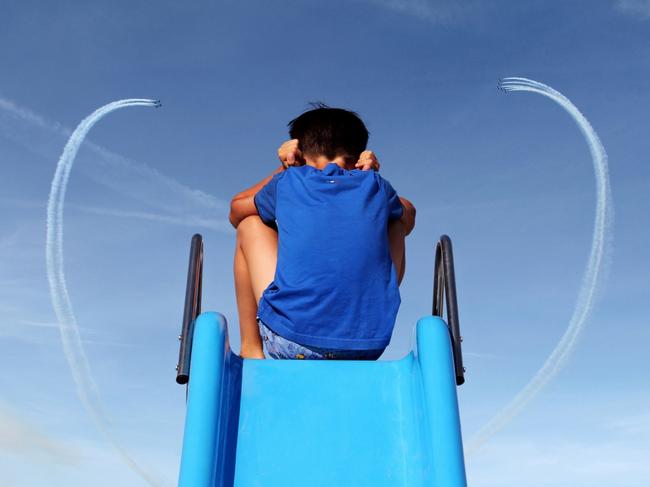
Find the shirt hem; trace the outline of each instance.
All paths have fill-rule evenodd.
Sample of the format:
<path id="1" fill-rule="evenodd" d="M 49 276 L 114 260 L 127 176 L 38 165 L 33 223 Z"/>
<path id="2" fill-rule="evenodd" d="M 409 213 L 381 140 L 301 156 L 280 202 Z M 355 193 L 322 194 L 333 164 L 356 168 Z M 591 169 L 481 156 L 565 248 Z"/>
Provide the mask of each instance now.
<path id="1" fill-rule="evenodd" d="M 258 310 L 258 316 L 265 326 L 284 338 L 295 342 L 301 345 L 340 350 L 374 350 L 386 348 L 390 342 L 392 331 L 390 335 L 378 338 L 352 338 L 326 337 L 309 335 L 298 333 L 275 320 L 266 312 L 268 308 Z"/>

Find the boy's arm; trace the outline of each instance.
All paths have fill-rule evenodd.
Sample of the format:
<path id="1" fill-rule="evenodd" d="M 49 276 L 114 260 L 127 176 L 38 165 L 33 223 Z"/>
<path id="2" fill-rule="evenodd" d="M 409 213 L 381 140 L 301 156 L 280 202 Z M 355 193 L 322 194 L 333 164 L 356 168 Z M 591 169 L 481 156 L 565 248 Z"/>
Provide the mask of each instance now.
<path id="1" fill-rule="evenodd" d="M 258 212 L 254 200 L 256 194 L 272 179 L 274 175 L 285 170 L 283 166 L 281 166 L 268 176 L 253 186 L 235 195 L 231 201 L 229 219 L 230 223 L 236 228 L 242 220 L 249 216 L 258 215 Z"/>
<path id="2" fill-rule="evenodd" d="M 403 208 L 402 216 L 399 221 L 401 221 L 404 226 L 405 236 L 410 234 L 413 229 L 415 225 L 416 210 L 414 206 L 410 201 L 403 197 L 399 197 L 401 203 Z"/>
<path id="3" fill-rule="evenodd" d="M 388 226 L 388 232 L 390 252 L 396 271 L 397 275 L 398 284 L 401 284 L 405 273 L 406 259 L 405 238 L 414 229 L 416 209 L 410 201 L 402 197 L 399 198 L 403 209 L 401 218 L 390 222 Z"/>
<path id="4" fill-rule="evenodd" d="M 291 166 L 299 166 L 304 164 L 304 160 L 301 152 L 299 148 L 299 142 L 296 138 L 283 143 L 278 150 L 278 157 L 283 165 L 260 182 L 248 189 L 239 193 L 232 198 L 231 202 L 229 220 L 232 225 L 236 228 L 242 220 L 249 216 L 258 215 L 258 211 L 255 205 L 254 198 L 257 193 L 272 179 L 274 175 L 282 171 Z"/>

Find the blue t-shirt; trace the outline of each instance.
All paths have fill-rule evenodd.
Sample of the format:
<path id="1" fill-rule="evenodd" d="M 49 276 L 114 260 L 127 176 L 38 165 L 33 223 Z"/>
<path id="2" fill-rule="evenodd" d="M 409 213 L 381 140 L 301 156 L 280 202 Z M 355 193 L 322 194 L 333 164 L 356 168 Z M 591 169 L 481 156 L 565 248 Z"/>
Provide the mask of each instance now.
<path id="1" fill-rule="evenodd" d="M 375 171 L 345 170 L 331 162 L 322 171 L 310 166 L 292 167 L 275 175 L 256 195 L 254 201 L 261 219 L 267 224 L 278 226 L 278 257 L 275 277 L 260 299 L 258 315 L 265 325 L 283 337 L 304 345 L 334 349 L 355 350 L 384 348 L 389 343 L 400 301 L 396 272 L 391 259 L 387 231 L 389 221 L 401 218 L 403 209 L 395 189 Z"/>

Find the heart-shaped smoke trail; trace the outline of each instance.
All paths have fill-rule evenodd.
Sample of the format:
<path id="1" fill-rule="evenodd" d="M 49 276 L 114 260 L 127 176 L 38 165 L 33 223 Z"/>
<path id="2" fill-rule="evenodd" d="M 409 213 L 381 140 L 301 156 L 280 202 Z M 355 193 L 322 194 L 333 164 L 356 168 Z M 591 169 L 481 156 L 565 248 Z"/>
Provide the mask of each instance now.
<path id="1" fill-rule="evenodd" d="M 539 82 L 525 78 L 509 77 L 500 81 L 500 88 L 507 92 L 525 91 L 539 94 L 549 98 L 558 104 L 571 115 L 582 133 L 588 145 L 591 155 L 596 178 L 596 213 L 590 254 L 575 308 L 566 331 L 543 365 L 523 389 L 470 440 L 467 447 L 467 453 L 475 452 L 508 423 L 553 379 L 566 364 L 575 347 L 579 336 L 583 330 L 593 309 L 598 290 L 605 274 L 606 260 L 612 240 L 611 226 L 613 219 L 613 209 L 610 190 L 607 154 L 597 134 L 589 122 L 568 98 L 552 88 Z"/>
<path id="2" fill-rule="evenodd" d="M 58 162 L 52 182 L 47 209 L 46 264 L 52 303 L 58 320 L 62 346 L 76 386 L 77 394 L 86 411 L 101 432 L 115 448 L 127 465 L 150 485 L 154 486 L 158 483 L 135 462 L 113 436 L 109 430 L 107 418 L 102 409 L 97 387 L 92 376 L 89 365 L 80 336 L 78 326 L 66 286 L 64 271 L 63 244 L 63 212 L 66 189 L 70 174 L 76 155 L 88 132 L 101 118 L 118 109 L 133 106 L 160 107 L 159 101 L 144 99 L 127 99 L 110 103 L 98 109 L 80 123 L 70 137 Z"/>

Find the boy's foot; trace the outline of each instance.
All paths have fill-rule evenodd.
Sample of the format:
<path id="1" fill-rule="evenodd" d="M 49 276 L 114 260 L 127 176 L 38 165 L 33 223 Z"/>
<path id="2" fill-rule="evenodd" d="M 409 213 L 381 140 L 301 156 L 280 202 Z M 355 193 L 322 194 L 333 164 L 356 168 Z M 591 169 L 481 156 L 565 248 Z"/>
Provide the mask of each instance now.
<path id="1" fill-rule="evenodd" d="M 263 350 L 258 347 L 249 347 L 242 345 L 240 352 L 240 357 L 248 359 L 265 359 L 264 355 Z"/>

